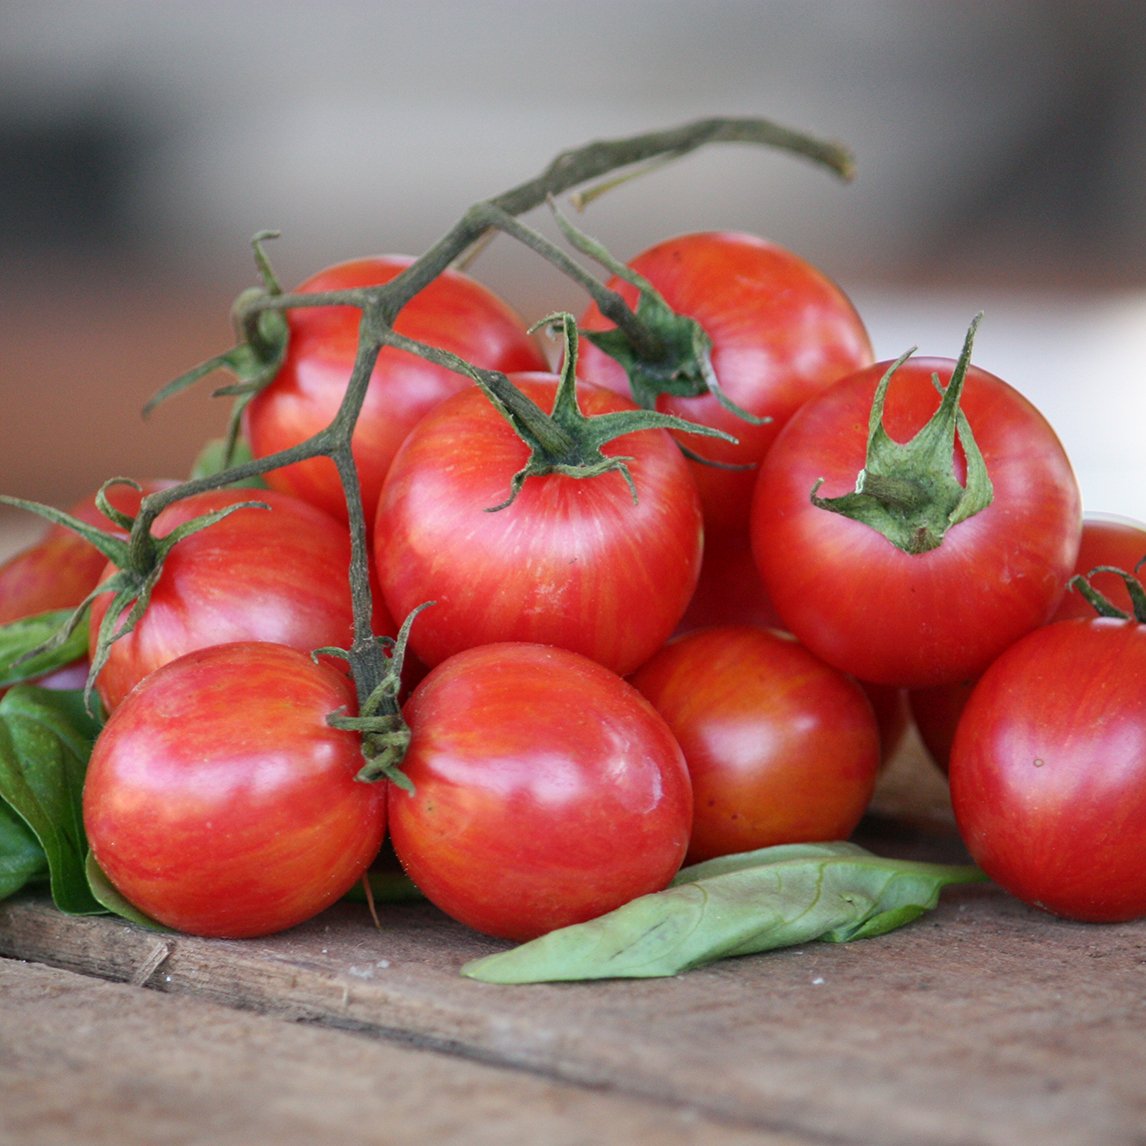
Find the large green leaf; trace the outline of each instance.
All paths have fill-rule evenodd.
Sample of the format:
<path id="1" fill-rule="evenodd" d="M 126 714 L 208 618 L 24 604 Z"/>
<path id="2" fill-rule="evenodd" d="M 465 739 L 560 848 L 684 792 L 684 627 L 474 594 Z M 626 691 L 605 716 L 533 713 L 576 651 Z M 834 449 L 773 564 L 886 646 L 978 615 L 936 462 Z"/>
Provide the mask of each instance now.
<path id="1" fill-rule="evenodd" d="M 36 840 L 46 863 L 52 897 L 59 909 L 75 914 L 96 913 L 103 910 L 91 893 L 84 870 L 87 848 L 82 819 L 82 791 L 87 762 L 99 725 L 85 710 L 82 693 L 47 690 L 22 684 L 9 690 L 0 700 L 0 799 L 9 818 L 17 816 Z M 27 842 L 12 832 L 0 836 L 5 861 L 16 862 Z M 9 884 L 6 895 L 19 889 Z"/>
<path id="2" fill-rule="evenodd" d="M 683 869 L 669 889 L 637 898 L 600 918 L 557 930 L 518 947 L 467 963 L 461 973 L 478 980 L 506 983 L 670 976 L 727 957 L 745 955 L 816 940 L 839 942 L 876 936 L 908 923 L 937 904 L 943 886 L 985 880 L 983 873 L 970 865 L 946 865 L 886 859 L 848 842 L 780 846 L 718 859 Z"/>

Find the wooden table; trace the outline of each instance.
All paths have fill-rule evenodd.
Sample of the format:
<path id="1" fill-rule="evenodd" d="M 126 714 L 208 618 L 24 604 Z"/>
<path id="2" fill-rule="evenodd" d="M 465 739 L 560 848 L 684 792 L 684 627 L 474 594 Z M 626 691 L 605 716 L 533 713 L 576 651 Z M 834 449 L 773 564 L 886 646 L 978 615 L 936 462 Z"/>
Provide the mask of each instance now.
<path id="1" fill-rule="evenodd" d="M 0 905 L 0 1140 L 22 1146 L 143 1143 L 590 1143 L 820 1144 L 1146 1144 L 1146 923 L 1098 927 L 1059 921 L 1026 908 L 988 884 L 946 891 L 937 910 L 889 936 L 842 945 L 818 944 L 725 962 L 670 979 L 506 987 L 474 982 L 457 974 L 463 961 L 504 946 L 453 923 L 425 904 L 387 905 L 377 931 L 362 906 L 344 902 L 303 927 L 265 940 L 219 941 L 157 935 L 115 918 L 66 918 L 40 897 L 18 897 Z M 939 775 L 912 739 L 888 771 L 858 838 L 876 851 L 932 859 L 963 859 Z"/>

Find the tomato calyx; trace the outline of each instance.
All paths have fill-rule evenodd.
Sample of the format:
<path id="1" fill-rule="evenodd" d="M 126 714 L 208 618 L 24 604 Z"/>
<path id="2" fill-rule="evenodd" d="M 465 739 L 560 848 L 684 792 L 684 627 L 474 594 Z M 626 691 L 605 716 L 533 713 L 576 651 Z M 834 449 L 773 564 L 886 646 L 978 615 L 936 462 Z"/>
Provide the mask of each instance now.
<path id="1" fill-rule="evenodd" d="M 824 479 L 815 482 L 810 499 L 815 506 L 873 527 L 906 554 L 917 555 L 938 548 L 950 528 L 986 508 L 993 500 L 993 489 L 984 459 L 959 404 L 981 313 L 973 318 L 948 385 L 944 387 L 936 374 L 931 377 L 942 401 L 928 422 L 906 443 L 895 442 L 885 431 L 883 417 L 887 392 L 895 371 L 916 351 L 913 347 L 891 364 L 878 383 L 871 407 L 865 463 L 858 475 L 853 493 L 822 499 L 817 493 Z M 961 484 L 954 470 L 954 446 L 957 438 L 967 463 L 965 481 Z"/>
<path id="2" fill-rule="evenodd" d="M 571 243 L 620 279 L 639 290 L 635 315 L 618 296 L 608 301 L 598 299 L 602 312 L 618 323 L 613 329 L 583 332 L 586 338 L 625 369 L 634 400 L 645 409 L 655 409 L 659 396 L 696 397 L 710 393 L 728 412 L 754 425 L 768 424 L 773 418 L 753 414 L 735 403 L 723 390 L 711 363 L 712 341 L 698 320 L 675 312 L 651 282 L 635 270 L 614 258 L 604 247 L 578 229 L 554 207 L 554 217 Z M 682 447 L 691 458 L 724 468 L 750 468 L 709 461 Z"/>
<path id="3" fill-rule="evenodd" d="M 97 508 L 120 532 L 106 530 L 55 507 L 0 495 L 0 501 L 35 513 L 82 536 L 117 568 L 97 585 L 67 617 L 52 637 L 22 655 L 21 662 L 49 653 L 68 644 L 83 621 L 94 598 L 108 592 L 114 597 L 101 622 L 84 691 L 85 704 L 91 712 L 94 684 L 106 662 L 113 643 L 133 630 L 146 610 L 168 554 L 180 540 L 219 521 L 241 508 L 270 508 L 263 502 L 243 501 L 191 519 L 159 538 L 150 533 L 154 515 L 142 511 L 135 517 L 113 507 L 106 493 L 111 486 L 126 484 L 142 491 L 140 484 L 129 478 L 117 477 L 104 482 L 95 496 Z"/>
<path id="4" fill-rule="evenodd" d="M 410 730 L 403 717 L 399 697 L 402 685 L 402 675 L 410 631 L 417 615 L 435 603 L 430 600 L 413 609 L 403 623 L 396 637 L 375 637 L 375 645 L 385 651 L 385 666 L 376 685 L 360 703 L 358 716 L 351 716 L 343 708 L 328 715 L 327 722 L 331 727 L 358 732 L 361 736 L 364 765 L 356 775 L 356 780 L 367 783 L 389 780 L 405 791 L 414 792 L 413 784 L 401 769 L 411 737 Z M 345 658 L 354 669 L 355 653 L 336 648 L 322 648 L 314 651 L 314 658 L 323 654 Z"/>
<path id="5" fill-rule="evenodd" d="M 651 428 L 664 428 L 734 441 L 730 434 L 669 414 L 647 409 L 622 410 L 589 416 L 582 412 L 576 395 L 577 329 L 573 315 L 555 312 L 539 322 L 532 329 L 548 326 L 560 329 L 564 343 L 561 372 L 552 410 L 548 415 L 501 373 L 468 369 L 472 376 L 531 452 L 526 464 L 511 477 L 509 497 L 486 510 L 493 513 L 512 505 L 527 477 L 559 474 L 576 478 L 590 478 L 618 471 L 628 486 L 634 505 L 639 497 L 628 466 L 629 456 L 603 454 L 602 446 L 627 434 Z"/>
<path id="6" fill-rule="evenodd" d="M 1146 555 L 1130 572 L 1112 565 L 1100 565 L 1089 570 L 1087 574 L 1077 574 L 1069 581 L 1068 586 L 1077 590 L 1095 610 L 1097 616 L 1136 621 L 1140 624 L 1146 624 L 1146 587 L 1141 579 L 1141 571 L 1146 565 Z M 1121 577 L 1125 584 L 1132 604 L 1132 612 L 1121 609 L 1091 584 L 1090 579 L 1099 573 L 1112 574 Z"/>

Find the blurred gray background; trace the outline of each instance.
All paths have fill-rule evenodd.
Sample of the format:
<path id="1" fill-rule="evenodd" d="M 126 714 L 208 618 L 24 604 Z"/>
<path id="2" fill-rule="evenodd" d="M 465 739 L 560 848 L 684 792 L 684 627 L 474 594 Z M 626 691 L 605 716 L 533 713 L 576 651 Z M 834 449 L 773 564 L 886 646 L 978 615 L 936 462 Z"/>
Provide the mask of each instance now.
<path id="1" fill-rule="evenodd" d="M 287 285 L 338 259 L 369 252 L 421 252 L 472 203 L 533 176 L 560 150 L 591 140 L 665 127 L 710 114 L 757 114 L 848 144 L 857 157 L 857 179 L 847 186 L 798 158 L 739 147 L 709 149 L 604 196 L 579 221 L 623 258 L 671 232 L 726 227 L 758 231 L 800 252 L 837 278 L 865 309 L 881 356 L 936 335 L 927 352 L 955 354 L 971 312 L 993 299 L 978 345 L 1005 360 L 1038 339 L 1039 362 L 1093 362 L 1093 347 L 1047 346 L 1109 319 L 1110 299 L 1125 309 L 1146 287 L 1146 129 L 1146 5 L 1136 0 L 847 0 L 797 3 L 792 0 L 532 0 L 153 2 L 138 0 L 2 0 L 0 17 L 0 489 L 55 500 L 77 496 L 112 472 L 178 471 L 223 413 L 205 398 L 190 398 L 141 429 L 140 402 L 176 373 L 227 345 L 229 300 L 254 279 L 248 240 L 264 227 L 282 230 L 270 253 Z M 533 320 L 558 305 L 578 311 L 585 300 L 533 256 L 501 238 L 473 269 Z M 1117 329 L 1133 339 L 1144 312 L 1132 309 Z M 1096 465 L 1122 447 L 1090 441 Z"/>

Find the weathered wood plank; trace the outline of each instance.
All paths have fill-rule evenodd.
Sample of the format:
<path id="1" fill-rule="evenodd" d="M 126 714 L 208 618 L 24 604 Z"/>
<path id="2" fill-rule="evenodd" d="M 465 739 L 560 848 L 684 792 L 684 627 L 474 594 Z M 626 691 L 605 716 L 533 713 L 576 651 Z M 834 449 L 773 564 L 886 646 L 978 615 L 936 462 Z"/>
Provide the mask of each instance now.
<path id="1" fill-rule="evenodd" d="M 0 961 L 0 1141 L 21 1146 L 119 1146 L 123 1143 L 306 1146 L 318 1144 L 451 1144 L 503 1146 L 508 1142 L 534 1142 L 565 1146 L 650 1141 L 675 1146 L 702 1142 L 716 1146 L 800 1146 L 802 1139 L 717 1123 L 684 1104 L 663 1105 L 602 1090 L 593 1090 L 319 1027 L 289 1024 L 205 1002 L 142 991 L 41 966 Z"/>
<path id="2" fill-rule="evenodd" d="M 668 980 L 503 987 L 472 982 L 457 975 L 462 962 L 501 946 L 448 920 L 426 904 L 389 907 L 377 932 L 363 909 L 345 904 L 284 935 L 238 943 L 158 936 L 119 920 L 65 918 L 43 900 L 22 897 L 0 905 L 0 953 L 172 993 L 196 1005 L 203 1002 L 360 1031 L 368 1044 L 393 1039 L 644 1102 L 686 1103 L 706 1119 L 812 1142 L 900 1144 L 943 1143 L 1137 1144 L 1146 1143 L 1146 923 L 1098 927 L 1054 920 L 1019 904 L 991 886 L 948 891 L 937 911 L 889 937 L 840 946 L 820 944 L 727 962 Z M 923 802 L 908 776 L 903 819 L 887 804 L 865 829 L 882 835 L 886 849 L 946 858 L 958 849 L 938 786 Z"/>

